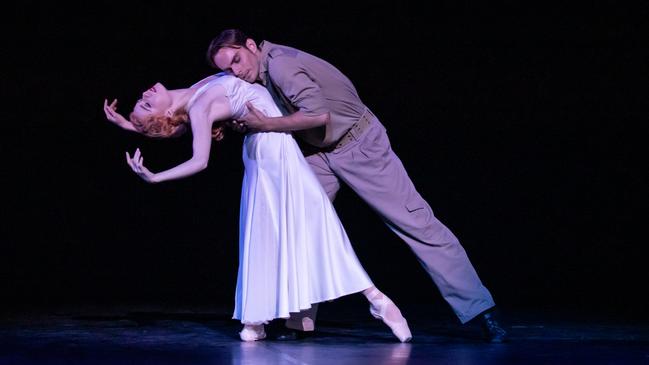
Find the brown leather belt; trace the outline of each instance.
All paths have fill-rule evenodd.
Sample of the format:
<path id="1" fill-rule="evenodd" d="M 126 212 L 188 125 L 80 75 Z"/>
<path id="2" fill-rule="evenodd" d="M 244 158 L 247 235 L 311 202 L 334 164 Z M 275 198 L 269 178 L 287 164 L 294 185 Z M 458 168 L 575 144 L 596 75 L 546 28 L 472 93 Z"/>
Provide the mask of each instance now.
<path id="1" fill-rule="evenodd" d="M 338 149 L 344 146 L 350 142 L 358 139 L 363 132 L 370 126 L 372 120 L 376 119 L 373 113 L 367 108 L 365 111 L 356 123 L 354 123 L 347 133 L 340 138 L 336 145 L 334 149 Z"/>

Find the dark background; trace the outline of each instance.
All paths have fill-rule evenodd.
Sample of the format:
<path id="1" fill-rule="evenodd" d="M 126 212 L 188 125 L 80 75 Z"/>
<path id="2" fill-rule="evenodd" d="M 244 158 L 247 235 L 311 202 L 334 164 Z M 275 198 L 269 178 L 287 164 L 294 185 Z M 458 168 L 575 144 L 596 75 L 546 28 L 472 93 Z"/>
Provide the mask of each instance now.
<path id="1" fill-rule="evenodd" d="M 31 1 L 5 11 L 2 80 L 3 120 L 1 177 L 3 184 L 1 259 L 2 306 L 11 309 L 54 308 L 62 305 L 156 303 L 231 308 L 237 271 L 239 194 L 242 175 L 241 136 L 231 132 L 222 143 L 214 144 L 209 169 L 189 178 L 150 186 L 141 180 L 125 165 L 124 152 L 140 147 L 150 170 L 161 171 L 191 157 L 191 137 L 157 141 L 121 130 L 103 119 L 103 98 L 119 98 L 119 111 L 126 113 L 140 93 L 158 80 L 170 88 L 184 87 L 213 72 L 204 60 L 207 44 L 224 28 L 241 27 L 253 38 L 297 47 L 332 62 L 354 82 L 362 98 L 386 126 L 395 152 L 400 156 L 415 184 L 440 219 L 458 236 L 486 286 L 491 290 L 499 306 L 507 310 L 528 309 L 542 313 L 589 313 L 605 318 L 646 319 L 647 269 L 645 149 L 647 136 L 648 6 L 625 7 L 610 1 L 586 6 L 560 5 L 441 3 L 428 8 L 401 3 L 382 6 L 315 4 L 314 12 L 284 3 L 228 6 L 186 2 L 135 4 L 124 7 L 95 2 L 82 6 L 45 5 Z M 352 191 L 343 187 L 335 204 L 361 261 L 377 285 L 402 305 L 424 305 L 451 312 L 411 252 Z"/>

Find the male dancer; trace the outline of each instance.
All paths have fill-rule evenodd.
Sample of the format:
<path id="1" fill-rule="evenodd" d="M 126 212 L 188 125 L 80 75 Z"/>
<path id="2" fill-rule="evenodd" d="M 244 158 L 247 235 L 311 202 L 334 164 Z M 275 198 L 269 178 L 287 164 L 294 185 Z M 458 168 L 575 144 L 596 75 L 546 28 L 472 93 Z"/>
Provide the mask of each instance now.
<path id="1" fill-rule="evenodd" d="M 482 284 L 465 251 L 454 234 L 435 217 L 431 208 L 416 190 L 403 165 L 392 149 L 384 127 L 360 98 L 350 80 L 331 64 L 319 58 L 294 48 L 263 41 L 259 46 L 240 30 L 230 29 L 224 31 L 212 41 L 208 49 L 208 60 L 212 66 L 252 83 L 259 82 L 266 86 L 282 109 L 285 116 L 270 118 L 248 104 L 249 112 L 241 122 L 246 128 L 262 131 L 292 131 L 301 142 L 305 156 L 331 200 L 334 199 L 342 181 L 348 185 L 381 216 L 391 230 L 408 244 L 462 323 L 475 319 L 481 323 L 486 339 L 491 342 L 503 342 L 507 335 L 493 316 L 494 302 L 490 293 Z M 313 331 L 317 310 L 316 306 L 291 316 L 286 322 L 286 327 L 295 331 Z M 305 332 L 291 332 L 284 339 L 301 337 Z"/>

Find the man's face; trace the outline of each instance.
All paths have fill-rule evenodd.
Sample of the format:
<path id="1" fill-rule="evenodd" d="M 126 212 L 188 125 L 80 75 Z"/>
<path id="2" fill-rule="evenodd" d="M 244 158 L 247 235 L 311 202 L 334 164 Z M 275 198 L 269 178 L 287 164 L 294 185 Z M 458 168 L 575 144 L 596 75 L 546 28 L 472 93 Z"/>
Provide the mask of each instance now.
<path id="1" fill-rule="evenodd" d="M 246 47 L 234 46 L 221 48 L 214 56 L 213 60 L 215 65 L 221 70 L 248 82 L 253 83 L 259 79 L 259 65 L 258 50 L 253 40 L 248 40 L 246 43 Z"/>

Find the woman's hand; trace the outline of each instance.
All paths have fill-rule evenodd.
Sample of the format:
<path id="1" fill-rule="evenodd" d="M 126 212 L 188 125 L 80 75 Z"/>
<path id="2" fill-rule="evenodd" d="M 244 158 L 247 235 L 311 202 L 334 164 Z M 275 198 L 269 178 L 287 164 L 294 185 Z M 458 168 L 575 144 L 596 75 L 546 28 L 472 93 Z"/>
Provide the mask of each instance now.
<path id="1" fill-rule="evenodd" d="M 154 178 L 155 178 L 155 174 L 148 170 L 143 164 L 143 158 L 138 147 L 137 148 L 132 159 L 127 151 L 126 154 L 126 160 L 127 162 L 134 172 L 144 180 L 150 183 L 155 183 Z"/>
<path id="2" fill-rule="evenodd" d="M 218 141 L 222 140 L 224 137 L 224 126 L 219 126 L 219 127 L 212 129 L 212 138 Z"/>
<path id="3" fill-rule="evenodd" d="M 110 106 L 107 102 L 107 98 L 104 101 L 104 111 L 107 119 L 120 127 L 124 129 L 133 131 L 137 131 L 131 122 L 125 118 L 117 112 L 117 99 L 114 99 Z"/>
<path id="4" fill-rule="evenodd" d="M 233 130 L 240 133 L 244 133 L 247 132 L 247 128 L 245 124 L 245 122 L 236 120 L 231 120 L 225 123 L 225 124 L 231 128 Z"/>

